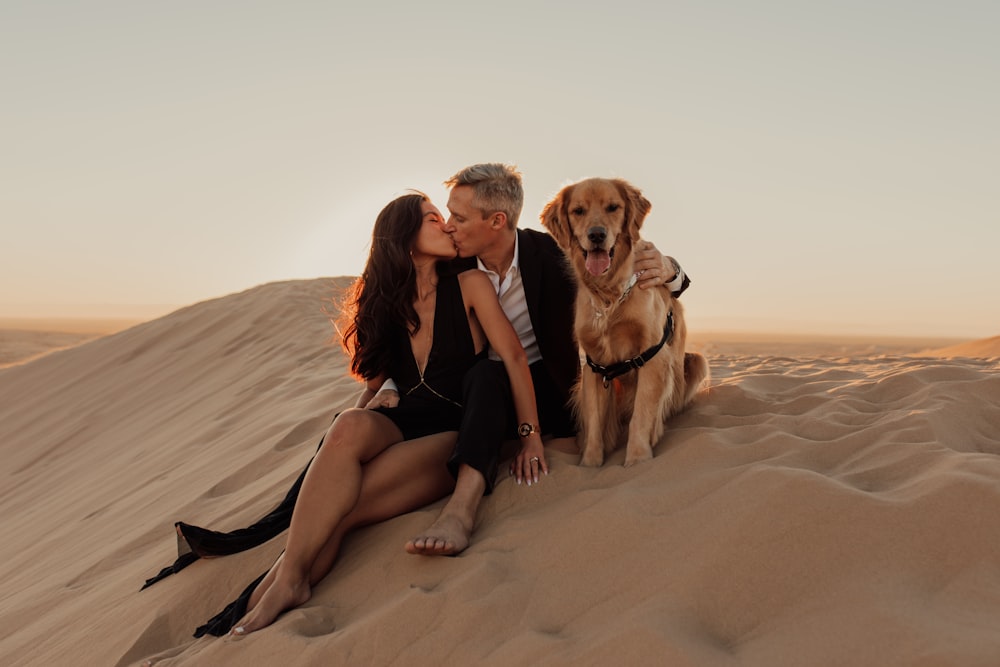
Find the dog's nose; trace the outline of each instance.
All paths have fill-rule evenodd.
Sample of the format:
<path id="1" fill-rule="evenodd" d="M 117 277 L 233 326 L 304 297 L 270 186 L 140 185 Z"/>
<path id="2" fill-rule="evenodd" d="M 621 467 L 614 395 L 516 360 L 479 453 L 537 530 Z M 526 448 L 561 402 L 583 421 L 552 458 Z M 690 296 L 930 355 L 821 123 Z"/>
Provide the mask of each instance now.
<path id="1" fill-rule="evenodd" d="M 598 245 L 603 244 L 607 236 L 607 232 L 605 228 L 596 226 L 590 228 L 588 231 L 588 238 L 593 244 Z"/>

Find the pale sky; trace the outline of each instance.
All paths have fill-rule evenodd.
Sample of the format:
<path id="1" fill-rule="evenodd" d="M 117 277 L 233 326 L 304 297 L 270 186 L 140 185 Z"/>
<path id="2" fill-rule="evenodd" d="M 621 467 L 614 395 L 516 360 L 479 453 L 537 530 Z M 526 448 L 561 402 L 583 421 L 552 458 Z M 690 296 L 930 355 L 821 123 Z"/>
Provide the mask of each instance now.
<path id="1" fill-rule="evenodd" d="M 643 234 L 682 263 L 694 281 L 685 296 L 689 328 L 968 337 L 1000 335 L 1000 2 L 990 1 L 670 2 L 359 2 L 144 2 L 6 2 L 0 11 L 0 316 L 156 314 L 276 280 L 359 274 L 375 216 L 384 203 L 408 187 L 422 189 L 444 208 L 444 179 L 471 162 L 516 163 L 524 173 L 526 197 L 521 226 L 540 228 L 537 213 L 563 184 L 588 176 L 626 177 L 654 204 Z"/>

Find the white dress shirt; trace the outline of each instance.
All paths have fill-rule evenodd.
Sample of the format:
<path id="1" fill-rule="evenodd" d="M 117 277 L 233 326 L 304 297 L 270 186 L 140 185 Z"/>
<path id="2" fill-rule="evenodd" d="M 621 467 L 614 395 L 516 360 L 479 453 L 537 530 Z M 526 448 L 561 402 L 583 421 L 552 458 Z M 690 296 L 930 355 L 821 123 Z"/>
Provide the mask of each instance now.
<path id="1" fill-rule="evenodd" d="M 502 281 L 499 274 L 486 268 L 482 261 L 477 257 L 478 268 L 486 273 L 497 292 L 501 306 L 526 352 L 529 365 L 542 359 L 529 315 L 519 263 L 519 241 L 516 235 L 513 260 Z M 501 360 L 494 350 L 489 349 L 489 359 Z"/>

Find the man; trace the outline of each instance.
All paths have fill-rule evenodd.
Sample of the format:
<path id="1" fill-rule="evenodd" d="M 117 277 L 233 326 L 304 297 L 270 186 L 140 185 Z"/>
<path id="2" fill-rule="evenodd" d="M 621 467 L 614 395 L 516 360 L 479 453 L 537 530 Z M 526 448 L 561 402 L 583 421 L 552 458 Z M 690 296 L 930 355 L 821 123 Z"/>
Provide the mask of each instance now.
<path id="1" fill-rule="evenodd" d="M 510 389 L 503 363 L 492 359 L 480 361 L 466 376 L 464 386 L 464 417 L 449 468 L 456 477 L 456 489 L 432 527 L 406 544 L 407 552 L 428 555 L 454 555 L 468 546 L 480 500 L 493 490 L 502 441 L 515 437 L 530 438 L 531 446 L 522 448 L 511 468 L 517 482 L 538 483 L 540 474 L 549 474 L 543 448 L 534 446 L 538 433 L 555 438 L 574 438 L 576 427 L 567 403 L 580 371 L 579 352 L 572 333 L 576 285 L 564 265 L 564 255 L 549 234 L 516 226 L 524 202 L 520 173 L 512 166 L 494 163 L 468 166 L 444 183 L 450 188 L 446 231 L 452 235 L 459 254 L 454 266 L 458 271 L 479 267 L 492 279 L 503 308 L 525 348 L 532 374 L 540 423 L 516 425 Z M 646 242 L 638 251 L 635 267 L 642 290 L 666 285 L 677 296 L 690 284 L 677 263 Z"/>

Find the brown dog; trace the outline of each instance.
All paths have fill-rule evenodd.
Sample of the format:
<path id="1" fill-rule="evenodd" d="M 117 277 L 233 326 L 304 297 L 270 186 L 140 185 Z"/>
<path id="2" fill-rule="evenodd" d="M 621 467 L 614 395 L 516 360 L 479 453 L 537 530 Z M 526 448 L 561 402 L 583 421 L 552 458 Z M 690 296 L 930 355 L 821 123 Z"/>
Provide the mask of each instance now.
<path id="1" fill-rule="evenodd" d="M 633 288 L 637 279 L 633 272 L 633 251 L 640 239 L 639 230 L 652 205 L 639 190 L 624 180 L 592 178 L 564 187 L 541 213 L 541 221 L 564 251 L 578 284 L 574 333 L 588 360 L 572 398 L 582 441 L 581 465 L 601 466 L 606 454 L 618 448 L 627 427 L 625 467 L 652 458 L 652 450 L 663 434 L 666 419 L 688 405 L 709 373 L 707 361 L 701 354 L 685 354 L 686 328 L 682 306 L 665 287 L 647 289 Z"/>

